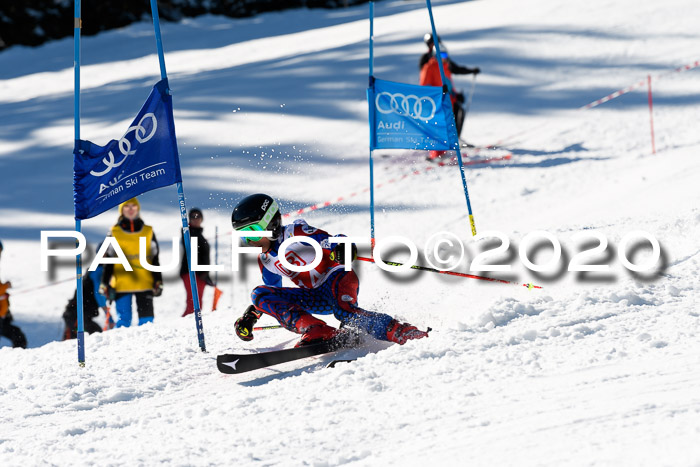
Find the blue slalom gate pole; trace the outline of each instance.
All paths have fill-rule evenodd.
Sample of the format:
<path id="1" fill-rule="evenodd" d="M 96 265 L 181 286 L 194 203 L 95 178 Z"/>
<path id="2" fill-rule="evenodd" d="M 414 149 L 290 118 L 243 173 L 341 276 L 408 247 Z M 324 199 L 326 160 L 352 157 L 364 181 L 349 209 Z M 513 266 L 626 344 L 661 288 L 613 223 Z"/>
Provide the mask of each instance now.
<path id="1" fill-rule="evenodd" d="M 198 340 L 200 348 L 203 352 L 206 352 L 201 310 L 195 274 L 192 268 L 191 236 L 190 235 L 184 191 L 182 182 L 177 182 L 178 200 L 178 205 L 180 209 L 183 233 L 191 287 Z M 157 2 L 156 0 L 150 0 L 158 54 L 161 74 L 161 79 L 167 79 L 163 49 L 162 44 Z M 169 87 L 167 93 L 170 94 Z"/>
<path id="2" fill-rule="evenodd" d="M 199 302 L 198 291 L 195 274 L 191 267 L 192 263 L 191 240 L 188 223 L 184 192 L 182 182 L 177 182 L 178 198 L 178 202 L 180 209 L 182 224 L 182 228 L 188 265 L 190 283 L 191 287 L 198 340 L 200 348 L 203 352 L 206 352 L 201 310 L 201 307 Z"/>
<path id="3" fill-rule="evenodd" d="M 80 43 L 82 22 L 81 15 L 81 0 L 75 0 L 74 3 L 74 121 L 75 143 L 77 147 L 80 136 L 80 54 L 81 48 Z M 77 288 L 76 292 L 77 306 L 77 330 L 78 362 L 81 367 L 85 366 L 84 324 L 83 307 L 82 266 L 82 258 L 80 253 L 76 257 L 76 280 Z M 75 218 L 75 230 L 80 233 L 81 231 L 81 221 Z"/>
<path id="4" fill-rule="evenodd" d="M 456 125 L 454 121 L 454 115 L 452 112 L 452 125 L 448 126 L 453 137 L 454 149 L 457 154 L 459 167 L 464 191 L 469 215 L 469 219 L 473 237 L 477 234 L 467 186 L 466 175 L 460 148 L 459 139 L 456 129 Z M 433 41 L 436 52 L 436 57 L 438 61 L 442 84 L 443 94 L 448 94 L 447 80 L 444 71 L 442 58 L 439 46 L 439 39 L 437 34 L 430 0 L 426 0 L 426 4 L 428 9 L 433 37 Z"/>
<path id="5" fill-rule="evenodd" d="M 439 68 L 443 90 L 443 93 L 448 93 L 448 89 L 446 75 L 444 74 L 444 70 L 443 63 L 439 46 L 439 38 L 437 34 L 433 16 L 431 4 L 430 0 L 426 0 L 430 20 L 434 46 L 436 51 L 436 58 L 438 61 Z"/>
<path id="6" fill-rule="evenodd" d="M 375 245 L 375 220 L 374 197 L 374 185 L 372 140 L 374 136 L 373 123 L 373 116 L 370 116 L 370 143 L 369 160 L 370 182 L 370 219 L 371 223 L 370 227 L 371 231 L 371 251 L 373 252 Z M 369 52 L 369 85 L 368 94 L 373 95 L 374 84 L 373 67 L 373 30 L 374 8 L 374 1 L 369 1 L 370 15 L 370 29 Z"/>

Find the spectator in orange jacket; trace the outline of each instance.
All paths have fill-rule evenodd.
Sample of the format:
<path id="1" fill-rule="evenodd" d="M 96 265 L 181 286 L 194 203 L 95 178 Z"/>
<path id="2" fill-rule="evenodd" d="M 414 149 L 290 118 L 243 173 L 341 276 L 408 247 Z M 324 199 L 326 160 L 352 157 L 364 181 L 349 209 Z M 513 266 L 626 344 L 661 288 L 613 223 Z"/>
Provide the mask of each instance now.
<path id="1" fill-rule="evenodd" d="M 13 347 L 17 347 L 26 348 L 27 344 L 26 337 L 19 327 L 12 325 L 13 318 L 9 308 L 9 294 L 7 290 L 12 287 L 10 282 L 0 282 L 0 336 L 5 337 L 11 340 Z M 0 257 L 3 250 L 3 245 L 0 240 Z"/>

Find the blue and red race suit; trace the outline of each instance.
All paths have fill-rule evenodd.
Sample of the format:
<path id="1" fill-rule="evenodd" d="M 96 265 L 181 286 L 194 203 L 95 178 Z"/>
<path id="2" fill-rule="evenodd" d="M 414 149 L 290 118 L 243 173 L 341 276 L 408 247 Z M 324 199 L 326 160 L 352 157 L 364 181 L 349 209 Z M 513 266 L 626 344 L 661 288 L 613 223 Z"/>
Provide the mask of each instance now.
<path id="1" fill-rule="evenodd" d="M 289 330 L 297 332 L 296 324 L 300 317 L 307 313 L 325 315 L 333 314 L 341 323 L 358 328 L 378 339 L 387 340 L 387 329 L 392 320 L 391 316 L 362 309 L 358 305 L 359 281 L 354 271 L 345 271 L 343 265 L 330 259 L 332 247 L 328 240 L 331 236 L 327 232 L 310 226 L 303 220 L 299 219 L 283 228 L 283 235 L 275 241 L 269 251 L 260 255 L 258 259 L 265 285 L 256 287 L 251 294 L 252 302 L 256 309 L 277 319 L 280 324 Z M 316 267 L 306 272 L 293 272 L 284 267 L 278 259 L 278 253 L 281 243 L 291 237 L 308 237 L 319 243 L 322 249 L 322 259 Z M 285 258 L 288 263 L 300 266 L 311 264 L 315 257 L 315 251 L 309 243 L 295 242 L 285 251 Z M 287 277 L 300 287 L 282 287 L 282 277 Z"/>

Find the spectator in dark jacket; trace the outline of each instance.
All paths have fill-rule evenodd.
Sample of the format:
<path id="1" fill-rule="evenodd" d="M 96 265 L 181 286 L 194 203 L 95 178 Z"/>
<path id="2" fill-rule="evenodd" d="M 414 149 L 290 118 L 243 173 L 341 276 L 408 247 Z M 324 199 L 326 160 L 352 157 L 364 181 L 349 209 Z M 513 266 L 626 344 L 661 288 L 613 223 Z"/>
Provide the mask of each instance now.
<path id="1" fill-rule="evenodd" d="M 99 293 L 99 286 L 103 271 L 101 264 L 95 271 L 89 272 L 83 276 L 83 306 L 84 330 L 90 334 L 97 332 L 102 332 L 100 325 L 95 323 L 92 318 L 98 317 L 100 308 L 106 309 L 106 300 L 104 296 Z M 65 327 L 64 340 L 77 338 L 77 290 L 66 306 L 63 316 Z"/>
<path id="2" fill-rule="evenodd" d="M 197 265 L 210 265 L 210 247 L 206 239 L 203 235 L 203 229 L 201 225 L 203 221 L 203 214 L 201 210 L 197 208 L 192 208 L 189 212 L 189 224 L 190 236 L 198 239 L 197 251 L 191 251 L 192 256 L 197 255 Z M 185 287 L 187 295 L 186 302 L 186 308 L 182 316 L 188 315 L 194 312 L 194 306 L 186 254 L 183 235 L 181 243 L 182 249 L 182 257 L 181 262 L 180 275 Z M 206 285 L 214 285 L 207 271 L 199 271 L 195 273 L 199 302 L 201 307 L 203 292 Z"/>

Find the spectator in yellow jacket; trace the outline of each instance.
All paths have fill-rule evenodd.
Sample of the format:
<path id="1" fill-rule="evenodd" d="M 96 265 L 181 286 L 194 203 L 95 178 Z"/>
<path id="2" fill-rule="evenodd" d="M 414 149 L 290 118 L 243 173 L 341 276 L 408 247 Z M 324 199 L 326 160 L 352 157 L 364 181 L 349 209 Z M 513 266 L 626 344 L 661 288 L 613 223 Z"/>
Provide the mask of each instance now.
<path id="1" fill-rule="evenodd" d="M 105 265 L 99 292 L 111 298 L 111 291 L 116 304 L 117 322 L 115 327 L 127 327 L 131 325 L 132 317 L 132 296 L 136 300 L 139 326 L 154 320 L 153 297 L 162 295 L 162 274 L 158 272 L 151 272 L 144 268 L 139 259 L 139 237 L 146 237 L 146 254 L 149 264 L 159 267 L 159 246 L 155 235 L 151 226 L 145 224 L 140 217 L 140 204 L 135 197 L 120 204 L 119 209 L 120 216 L 117 223 L 111 229 L 108 235 L 115 238 L 126 257 L 133 271 L 127 271 L 122 264 L 109 264 Z M 115 257 L 116 253 L 110 248 L 105 256 Z"/>

